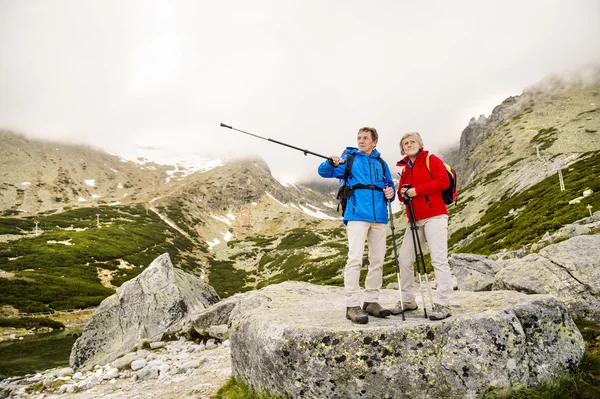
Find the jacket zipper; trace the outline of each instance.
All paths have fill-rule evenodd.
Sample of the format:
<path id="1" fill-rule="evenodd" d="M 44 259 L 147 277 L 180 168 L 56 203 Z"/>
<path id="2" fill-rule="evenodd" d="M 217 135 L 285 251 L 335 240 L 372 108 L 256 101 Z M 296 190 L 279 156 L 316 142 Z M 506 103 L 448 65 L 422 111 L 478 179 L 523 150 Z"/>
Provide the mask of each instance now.
<path id="1" fill-rule="evenodd" d="M 375 194 L 374 196 L 375 190 L 371 189 L 372 197 L 373 217 L 373 222 L 376 222 L 376 218 L 375 199 Z M 373 175 L 371 159 L 369 156 L 369 165 L 370 179 L 370 183 L 373 187 L 374 185 L 373 179 Z"/>

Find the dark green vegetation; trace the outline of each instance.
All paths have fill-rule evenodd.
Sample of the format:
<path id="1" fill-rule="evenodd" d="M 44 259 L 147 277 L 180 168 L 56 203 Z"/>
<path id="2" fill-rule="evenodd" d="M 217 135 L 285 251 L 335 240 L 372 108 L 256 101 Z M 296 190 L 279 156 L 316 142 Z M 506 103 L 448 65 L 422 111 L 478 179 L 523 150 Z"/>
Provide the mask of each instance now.
<path id="1" fill-rule="evenodd" d="M 587 157 L 562 170 L 566 191 L 560 192 L 558 176 L 554 174 L 526 190 L 509 198 L 503 198 L 490 206 L 477 224 L 457 230 L 450 238 L 449 247 L 451 248 L 469 235 L 478 236 L 471 243 L 458 249 L 457 252 L 488 255 L 503 249 L 516 249 L 537 241 L 547 232 L 552 232 L 579 219 L 589 216 L 588 203 L 595 210 L 600 209 L 600 152 L 586 153 Z M 593 189 L 593 194 L 585 198 L 578 204 L 569 204 L 570 200 L 580 197 L 585 189 Z"/>
<path id="2" fill-rule="evenodd" d="M 503 399 L 595 399 L 600 398 L 600 326 L 587 321 L 578 321 L 577 325 L 582 334 L 586 344 L 586 352 L 582 360 L 579 365 L 569 372 L 565 372 L 556 379 L 550 382 L 545 382 L 538 387 L 522 389 L 511 393 L 507 395 L 490 395 L 490 398 Z"/>
<path id="3" fill-rule="evenodd" d="M 57 321 L 48 318 L 42 317 L 20 317 L 18 318 L 0 318 L 0 327 L 21 328 L 28 329 L 44 327 L 50 327 L 54 329 L 64 328 L 63 324 Z"/>
<path id="4" fill-rule="evenodd" d="M 539 145 L 539 150 L 544 150 L 550 147 L 557 139 L 558 134 L 558 130 L 554 127 L 550 127 L 548 128 L 543 128 L 538 131 L 538 134 L 531 139 L 530 143 L 534 145 Z"/>
<path id="5" fill-rule="evenodd" d="M 506 395 L 487 393 L 485 397 L 500 399 L 596 399 L 600 397 L 600 327 L 592 323 L 584 321 L 576 322 L 586 342 L 587 351 L 581 362 L 575 369 L 563 374 L 554 381 L 545 383 L 538 387 L 522 389 Z M 283 399 L 283 396 L 273 396 L 268 393 L 258 394 L 242 382 L 232 377 L 217 393 L 215 398 L 226 399 L 248 399 L 252 398 L 273 399 Z M 391 394 L 394 387 L 390 386 Z"/>
<path id="6" fill-rule="evenodd" d="M 287 281 L 303 281 L 321 285 L 343 286 L 343 270 L 347 260 L 347 239 L 343 228 L 320 230 L 311 230 L 298 228 L 279 238 L 250 237 L 245 240 L 245 245 L 254 244 L 249 252 L 246 248 L 226 261 L 211 260 L 210 283 L 222 298 L 241 292 Z M 392 282 L 397 282 L 395 262 L 393 256 L 392 236 L 387 234 L 387 250 L 384 265 L 384 286 Z M 235 260 L 240 259 L 248 260 L 243 254 L 251 254 L 256 261 L 256 271 L 249 272 L 235 267 Z M 363 284 L 367 273 L 368 251 L 365 245 L 363 263 L 364 267 L 361 271 L 361 284 Z M 397 247 L 401 245 L 404 228 L 396 233 Z M 310 250 L 319 247 L 324 255 L 316 257 L 311 255 Z M 427 272 L 432 272 L 428 253 L 425 257 Z M 228 246 L 235 249 L 242 241 L 229 241 Z M 395 214 L 396 221 L 403 216 Z"/>
<path id="7" fill-rule="evenodd" d="M 44 334 L 38 334 L 31 336 L 27 336 L 22 340 L 9 341 L 0 343 L 0 380 L 8 377 L 29 374 L 55 367 L 61 367 L 68 366 L 71 348 L 78 336 L 61 331 Z"/>
<path id="8" fill-rule="evenodd" d="M 237 292 L 241 292 L 287 281 L 304 281 L 316 284 L 337 285 L 343 285 L 342 271 L 346 261 L 347 251 L 347 244 L 345 234 L 342 228 L 338 228 L 327 230 L 311 230 L 304 228 L 297 228 L 280 237 L 249 237 L 244 241 L 245 245 L 252 244 L 252 248 L 249 252 L 245 247 L 240 253 L 233 256 L 231 261 L 210 261 L 211 266 L 210 283 L 221 297 L 227 297 Z M 241 258 L 248 259 L 242 254 L 250 254 L 258 262 L 256 271 L 248 272 L 234 267 L 235 260 Z M 317 247 L 321 248 L 325 255 L 317 257 L 311 257 L 310 250 Z M 229 241 L 228 246 L 235 249 L 240 245 L 241 241 Z"/>
<path id="9" fill-rule="evenodd" d="M 115 271 L 111 284 L 118 286 L 142 272 L 158 255 L 168 252 L 174 264 L 185 270 L 193 270 L 196 266 L 193 258 L 184 255 L 196 248 L 194 243 L 167 225 L 155 214 L 139 206 L 127 206 L 72 209 L 58 214 L 40 216 L 36 218 L 0 218 L 0 234 L 23 235 L 21 239 L 0 243 L 0 269 L 14 274 L 12 278 L 0 278 L 0 304 L 11 305 L 23 313 L 46 312 L 96 306 L 105 298 L 113 294 L 114 290 L 100 285 L 97 268 Z M 118 267 L 122 259 L 134 267 L 127 269 Z M 37 236 L 33 235 L 36 220 L 41 233 Z M 100 227 L 96 224 L 99 217 Z"/>
<path id="10" fill-rule="evenodd" d="M 247 281 L 248 274 L 246 271 L 234 268 L 234 262 L 225 260 L 221 261 L 210 259 L 209 262 L 211 268 L 209 284 L 216 290 L 218 295 L 222 298 L 228 297 L 238 292 L 244 292 L 252 289 L 253 288 L 245 286 Z"/>

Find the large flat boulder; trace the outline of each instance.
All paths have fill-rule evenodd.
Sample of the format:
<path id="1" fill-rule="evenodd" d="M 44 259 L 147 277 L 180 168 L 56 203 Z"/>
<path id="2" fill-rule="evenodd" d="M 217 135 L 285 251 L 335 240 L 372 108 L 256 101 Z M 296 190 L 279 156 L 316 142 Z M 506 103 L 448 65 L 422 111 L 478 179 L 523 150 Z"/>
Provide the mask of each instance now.
<path id="1" fill-rule="evenodd" d="M 163 254 L 154 260 L 150 266 L 134 279 L 128 281 L 116 290 L 115 294 L 105 299 L 96 310 L 84 330 L 73 346 L 70 357 L 70 364 L 73 368 L 85 370 L 93 366 L 106 364 L 127 353 L 144 341 L 152 342 L 161 340 L 164 334 L 178 332 L 191 326 L 193 315 L 219 301 L 219 297 L 213 287 L 205 283 L 198 277 L 174 268 L 168 254 Z"/>
<path id="2" fill-rule="evenodd" d="M 233 375 L 258 391 L 267 391 L 296 398 L 314 397 L 323 398 L 467 398 L 478 397 L 493 388 L 510 389 L 535 385 L 578 363 L 585 351 L 581 335 L 560 300 L 548 295 L 530 295 L 509 291 L 479 292 L 457 292 L 452 305 L 453 317 L 435 323 L 424 318 L 422 308 L 408 314 L 404 322 L 399 315 L 383 319 L 371 318 L 367 325 L 355 325 L 346 320 L 343 289 L 297 282 L 288 282 L 264 288 L 237 298 L 229 319 Z M 382 290 L 381 304 L 389 306 L 398 300 L 397 290 Z"/>

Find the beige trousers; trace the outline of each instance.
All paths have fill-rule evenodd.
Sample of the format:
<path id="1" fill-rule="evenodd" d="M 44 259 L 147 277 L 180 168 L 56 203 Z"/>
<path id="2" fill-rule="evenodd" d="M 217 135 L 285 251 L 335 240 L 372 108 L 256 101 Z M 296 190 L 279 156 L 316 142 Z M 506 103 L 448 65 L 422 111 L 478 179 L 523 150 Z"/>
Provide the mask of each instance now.
<path id="1" fill-rule="evenodd" d="M 359 280 L 360 282 L 360 272 L 364 250 L 365 239 L 368 246 L 369 265 L 365 283 L 364 302 L 377 302 L 379 298 L 379 291 L 382 285 L 383 264 L 385 255 L 386 243 L 386 224 L 357 221 L 348 221 L 347 227 L 348 243 L 348 258 L 344 273 L 344 281 L 346 304 L 347 307 L 361 306 Z"/>
<path id="2" fill-rule="evenodd" d="M 448 261 L 447 239 L 448 239 L 448 215 L 441 215 L 417 221 L 416 224 L 418 228 L 417 233 L 422 248 L 426 240 L 429 247 L 432 265 L 434 270 L 437 285 L 435 302 L 445 306 L 449 306 L 453 293 L 450 267 Z M 414 300 L 416 286 L 414 274 L 414 264 L 416 257 L 410 222 L 407 227 L 399 253 L 399 261 L 401 281 L 401 293 L 403 301 L 410 301 Z M 423 295 L 428 295 L 426 290 Z"/>

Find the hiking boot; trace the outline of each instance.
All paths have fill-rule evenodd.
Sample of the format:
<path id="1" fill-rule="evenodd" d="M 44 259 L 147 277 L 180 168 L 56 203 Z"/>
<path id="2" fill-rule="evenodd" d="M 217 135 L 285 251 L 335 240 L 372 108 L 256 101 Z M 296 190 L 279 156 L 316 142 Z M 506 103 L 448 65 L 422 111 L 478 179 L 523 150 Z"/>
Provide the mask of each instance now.
<path id="1" fill-rule="evenodd" d="M 435 303 L 434 303 L 432 311 L 429 316 L 430 320 L 441 320 L 451 316 L 450 309 L 451 308 Z"/>
<path id="2" fill-rule="evenodd" d="M 399 300 L 393 308 L 389 308 L 392 315 L 398 315 L 403 313 L 403 311 L 411 311 L 417 309 L 418 307 L 416 300 L 411 300 L 413 301 L 403 301 L 403 303 L 402 304 Z"/>
<path id="3" fill-rule="evenodd" d="M 391 313 L 388 309 L 384 309 L 381 305 L 376 302 L 365 302 L 363 305 L 363 310 L 367 312 L 370 315 L 375 317 L 382 318 L 390 315 Z"/>
<path id="4" fill-rule="evenodd" d="M 354 323 L 360 324 L 364 324 L 368 323 L 368 317 L 367 313 L 360 308 L 360 306 L 355 306 L 357 307 L 347 307 L 346 318 L 350 320 Z"/>

